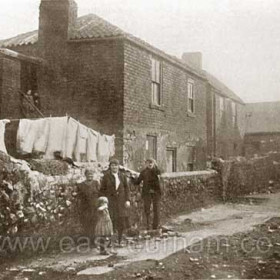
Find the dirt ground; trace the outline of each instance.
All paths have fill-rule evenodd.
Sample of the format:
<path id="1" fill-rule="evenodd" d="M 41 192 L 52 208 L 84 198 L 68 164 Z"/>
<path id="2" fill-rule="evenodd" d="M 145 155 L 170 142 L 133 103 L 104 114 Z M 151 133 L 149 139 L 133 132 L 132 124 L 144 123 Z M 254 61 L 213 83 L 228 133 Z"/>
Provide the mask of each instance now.
<path id="1" fill-rule="evenodd" d="M 177 279 L 280 279 L 280 193 L 269 195 L 260 195 L 253 198 L 247 198 L 223 205 L 217 205 L 208 209 L 202 209 L 193 213 L 179 216 L 170 221 L 167 226 L 173 228 L 178 234 L 164 239 L 154 238 L 136 244 L 142 246 L 142 250 L 137 252 L 135 244 L 131 251 L 127 248 L 119 249 L 116 254 L 105 257 L 92 252 L 81 254 L 74 253 L 66 255 L 60 254 L 39 255 L 30 259 L 22 256 L 9 260 L 2 261 L 0 265 L 0 279 L 22 279 L 26 280 L 41 279 L 65 280 L 110 279 Z"/>

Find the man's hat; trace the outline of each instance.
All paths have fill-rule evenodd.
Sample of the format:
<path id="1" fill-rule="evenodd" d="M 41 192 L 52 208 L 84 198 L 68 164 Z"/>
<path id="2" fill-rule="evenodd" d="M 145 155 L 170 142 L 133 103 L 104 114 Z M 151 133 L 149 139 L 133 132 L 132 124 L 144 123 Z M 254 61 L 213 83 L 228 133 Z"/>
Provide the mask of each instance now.
<path id="1" fill-rule="evenodd" d="M 155 164 L 156 161 L 152 158 L 148 158 L 148 160 L 147 158 L 145 162 L 147 163 L 151 163 Z"/>
<path id="2" fill-rule="evenodd" d="M 114 165 L 119 165 L 120 164 L 118 159 L 114 158 L 110 159 L 110 161 L 109 165 L 116 164 Z"/>

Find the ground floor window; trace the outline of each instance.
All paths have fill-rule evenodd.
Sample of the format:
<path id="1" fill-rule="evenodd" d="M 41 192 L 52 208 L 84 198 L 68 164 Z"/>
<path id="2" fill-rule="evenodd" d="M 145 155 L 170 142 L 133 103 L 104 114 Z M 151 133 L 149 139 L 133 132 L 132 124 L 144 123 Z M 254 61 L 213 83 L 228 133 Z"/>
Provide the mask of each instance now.
<path id="1" fill-rule="evenodd" d="M 192 171 L 195 170 L 195 147 L 191 146 L 188 147 L 187 163 L 187 169 L 188 171 Z"/>
<path id="2" fill-rule="evenodd" d="M 169 173 L 174 172 L 176 172 L 176 161 L 177 153 L 176 148 L 167 148 L 166 155 L 167 153 L 167 170 L 165 170 Z"/>
<path id="3" fill-rule="evenodd" d="M 146 159 L 151 158 L 157 160 L 157 137 L 153 135 L 147 135 L 146 140 Z"/>

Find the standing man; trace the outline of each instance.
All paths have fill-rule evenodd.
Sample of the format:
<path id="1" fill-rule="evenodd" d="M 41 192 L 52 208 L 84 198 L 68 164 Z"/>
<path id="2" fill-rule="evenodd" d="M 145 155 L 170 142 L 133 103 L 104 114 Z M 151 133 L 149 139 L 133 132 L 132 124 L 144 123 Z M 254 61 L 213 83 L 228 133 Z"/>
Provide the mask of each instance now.
<path id="1" fill-rule="evenodd" d="M 99 182 L 94 179 L 94 171 L 90 169 L 86 169 L 85 174 L 86 180 L 82 182 L 77 185 L 78 210 L 81 224 L 83 229 L 83 233 L 91 242 L 91 244 L 94 248 L 94 240 L 95 234 L 94 232 L 97 220 L 97 206 L 99 190 Z"/>
<path id="2" fill-rule="evenodd" d="M 101 187 L 100 189 L 99 196 L 104 196 L 108 198 L 109 204 L 109 210 L 110 216 L 112 220 L 113 226 L 114 231 L 117 231 L 118 235 L 118 242 L 121 247 L 121 242 L 123 233 L 125 229 L 125 222 L 128 215 L 126 208 L 130 208 L 130 204 L 129 197 L 130 197 L 128 184 L 125 175 L 119 172 L 119 161 L 116 159 L 110 159 L 109 170 L 105 173 L 101 183 Z"/>
<path id="3" fill-rule="evenodd" d="M 142 197 L 144 204 L 144 210 L 146 218 L 147 225 L 147 229 L 150 230 L 150 215 L 151 205 L 153 205 L 153 221 L 152 228 L 157 229 L 159 225 L 160 219 L 160 202 L 161 192 L 160 183 L 159 179 L 160 171 L 157 166 L 155 160 L 151 158 L 146 160 L 146 167 L 139 175 L 138 179 L 134 180 L 135 185 L 139 185 L 143 181 Z"/>

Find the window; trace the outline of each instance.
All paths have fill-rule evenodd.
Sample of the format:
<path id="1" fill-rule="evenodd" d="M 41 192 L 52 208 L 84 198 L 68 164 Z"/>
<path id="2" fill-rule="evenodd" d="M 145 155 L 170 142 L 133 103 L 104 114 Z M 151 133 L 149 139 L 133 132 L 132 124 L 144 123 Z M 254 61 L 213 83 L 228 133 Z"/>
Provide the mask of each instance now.
<path id="1" fill-rule="evenodd" d="M 175 172 L 176 172 L 176 152 L 177 154 L 176 148 L 167 148 L 167 171 L 168 173 Z"/>
<path id="2" fill-rule="evenodd" d="M 232 104 L 232 118 L 233 126 L 237 125 L 236 124 L 237 118 L 237 112 L 236 103 L 234 102 L 230 103 Z"/>
<path id="3" fill-rule="evenodd" d="M 220 96 L 220 111 L 222 114 L 225 110 L 225 98 Z"/>
<path id="4" fill-rule="evenodd" d="M 21 92 L 22 90 L 25 94 L 28 90 L 31 90 L 33 92 L 37 92 L 38 88 L 37 75 L 38 70 L 37 69 L 37 65 L 31 63 L 25 62 L 21 62 Z"/>
<path id="5" fill-rule="evenodd" d="M 153 105 L 161 105 L 161 65 L 160 61 L 156 60 L 155 58 L 151 58 L 152 66 L 151 72 L 152 76 L 151 78 L 152 80 L 151 86 L 152 102 Z"/>
<path id="6" fill-rule="evenodd" d="M 223 116 L 225 111 L 225 98 L 221 96 L 219 98 L 219 110 L 220 118 L 222 119 Z"/>
<path id="7" fill-rule="evenodd" d="M 188 112 L 194 113 L 194 84 L 193 80 L 190 80 L 189 78 L 188 83 Z"/>
<path id="8" fill-rule="evenodd" d="M 147 135 L 146 142 L 146 159 L 151 158 L 157 160 L 157 137 L 152 135 Z"/>
<path id="9" fill-rule="evenodd" d="M 187 162 L 187 170 L 189 171 L 193 171 L 195 167 L 195 147 L 188 146 L 190 147 L 188 147 Z"/>

